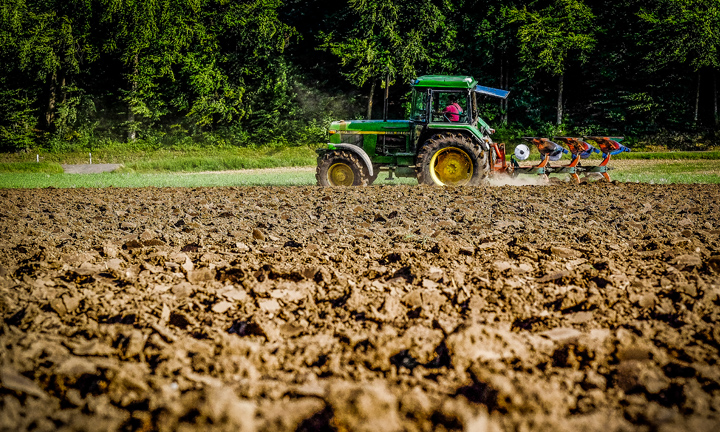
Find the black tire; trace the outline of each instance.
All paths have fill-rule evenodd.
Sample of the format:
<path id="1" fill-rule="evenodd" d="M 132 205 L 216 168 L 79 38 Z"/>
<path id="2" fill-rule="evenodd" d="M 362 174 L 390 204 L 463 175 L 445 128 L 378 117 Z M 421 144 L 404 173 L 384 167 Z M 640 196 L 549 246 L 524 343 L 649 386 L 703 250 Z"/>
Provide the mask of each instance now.
<path id="1" fill-rule="evenodd" d="M 366 186 L 368 183 L 368 175 L 367 170 L 361 161 L 358 156 L 349 151 L 338 150 L 325 153 L 317 159 L 316 179 L 319 186 Z"/>
<path id="2" fill-rule="evenodd" d="M 419 152 L 416 163 L 417 178 L 420 184 L 433 185 L 461 186 L 466 185 L 471 186 L 481 184 L 488 174 L 489 168 L 488 153 L 472 143 L 470 139 L 463 134 L 436 134 L 424 143 Z"/>

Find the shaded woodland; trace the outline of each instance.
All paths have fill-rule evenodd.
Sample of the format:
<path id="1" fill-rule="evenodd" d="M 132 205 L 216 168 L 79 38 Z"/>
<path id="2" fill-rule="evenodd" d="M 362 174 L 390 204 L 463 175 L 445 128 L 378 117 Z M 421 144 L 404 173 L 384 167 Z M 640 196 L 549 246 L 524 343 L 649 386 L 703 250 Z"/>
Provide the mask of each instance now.
<path id="1" fill-rule="evenodd" d="M 483 117 L 498 130 L 498 138 L 511 141 L 523 135 L 584 134 L 624 135 L 629 145 L 650 143 L 674 148 L 700 149 L 719 145 L 718 80 L 720 65 L 720 3 L 716 0 L 545 0 L 533 1 L 487 0 L 357 0 L 330 2 L 315 0 L 0 0 L 0 149 L 7 152 L 37 147 L 55 152 L 108 146 L 169 147 L 196 146 L 299 145 L 323 143 L 327 123 L 336 118 L 381 118 L 384 78 L 390 74 L 390 118 L 405 118 L 410 78 L 425 74 L 471 75 L 484 85 L 512 90 L 507 102 L 485 101 Z"/>

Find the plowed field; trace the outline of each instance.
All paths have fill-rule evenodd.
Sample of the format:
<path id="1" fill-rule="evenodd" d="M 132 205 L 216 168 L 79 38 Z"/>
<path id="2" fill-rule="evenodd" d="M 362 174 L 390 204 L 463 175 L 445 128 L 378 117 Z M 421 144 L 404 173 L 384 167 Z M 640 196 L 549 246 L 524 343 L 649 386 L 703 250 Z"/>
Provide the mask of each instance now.
<path id="1" fill-rule="evenodd" d="M 720 221 L 720 185 L 598 184 L 438 189 L 418 186 L 378 186 L 363 188 L 44 189 L 40 190 L 0 190 L 0 430 L 45 430 L 420 431 L 441 430 L 500 431 L 720 430 Z"/>

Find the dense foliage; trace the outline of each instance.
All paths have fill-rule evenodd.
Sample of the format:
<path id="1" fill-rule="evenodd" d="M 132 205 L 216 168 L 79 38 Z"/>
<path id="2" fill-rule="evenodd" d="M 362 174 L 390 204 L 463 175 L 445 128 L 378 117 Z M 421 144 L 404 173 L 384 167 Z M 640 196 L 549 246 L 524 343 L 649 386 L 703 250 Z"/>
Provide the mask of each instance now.
<path id="1" fill-rule="evenodd" d="M 512 140 L 526 134 L 623 134 L 631 144 L 648 141 L 673 147 L 698 148 L 719 144 L 717 76 L 720 68 L 720 3 L 716 0 L 411 0 L 352 0 L 336 2 L 300 0 L 0 0 L 0 151 L 14 151 L 32 147 L 50 150 L 90 149 L 105 145 L 158 147 L 196 145 L 312 144 L 324 141 L 324 127 L 330 119 L 381 117 L 383 92 L 390 92 L 390 117 L 403 118 L 407 107 L 408 80 L 422 74 L 468 74 L 485 85 L 511 89 L 511 97 L 505 104 L 488 99 L 483 114 L 497 128 L 501 139 Z"/>

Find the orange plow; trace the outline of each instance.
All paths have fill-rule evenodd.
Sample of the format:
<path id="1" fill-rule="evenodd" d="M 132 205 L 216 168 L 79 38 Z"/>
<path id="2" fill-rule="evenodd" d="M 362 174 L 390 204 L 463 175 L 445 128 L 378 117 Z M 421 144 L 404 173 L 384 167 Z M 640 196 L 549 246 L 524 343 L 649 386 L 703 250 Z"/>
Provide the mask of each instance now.
<path id="1" fill-rule="evenodd" d="M 523 137 L 529 143 L 536 146 L 542 157 L 540 163 L 533 165 L 520 165 L 519 161 L 525 160 L 529 156 L 530 150 L 527 145 L 521 144 L 516 147 L 515 152 L 511 157 L 511 164 L 506 163 L 505 144 L 497 144 L 493 145 L 494 161 L 492 168 L 494 174 L 506 174 L 516 177 L 521 174 L 530 174 L 546 176 L 550 174 L 568 174 L 577 183 L 581 183 L 580 174 L 587 176 L 591 173 L 600 173 L 606 181 L 611 181 L 608 171 L 612 169 L 608 164 L 611 156 L 626 151 L 631 150 L 619 143 L 624 137 L 587 136 L 582 138 L 568 137 L 553 137 L 553 141 L 547 138 L 531 137 Z M 591 166 L 580 164 L 581 159 L 586 159 L 593 153 L 602 153 L 603 159 L 600 164 Z M 559 160 L 565 154 L 570 154 L 571 160 L 569 164 L 561 165 L 550 164 Z M 592 145 L 587 142 L 593 142 L 597 147 Z"/>

